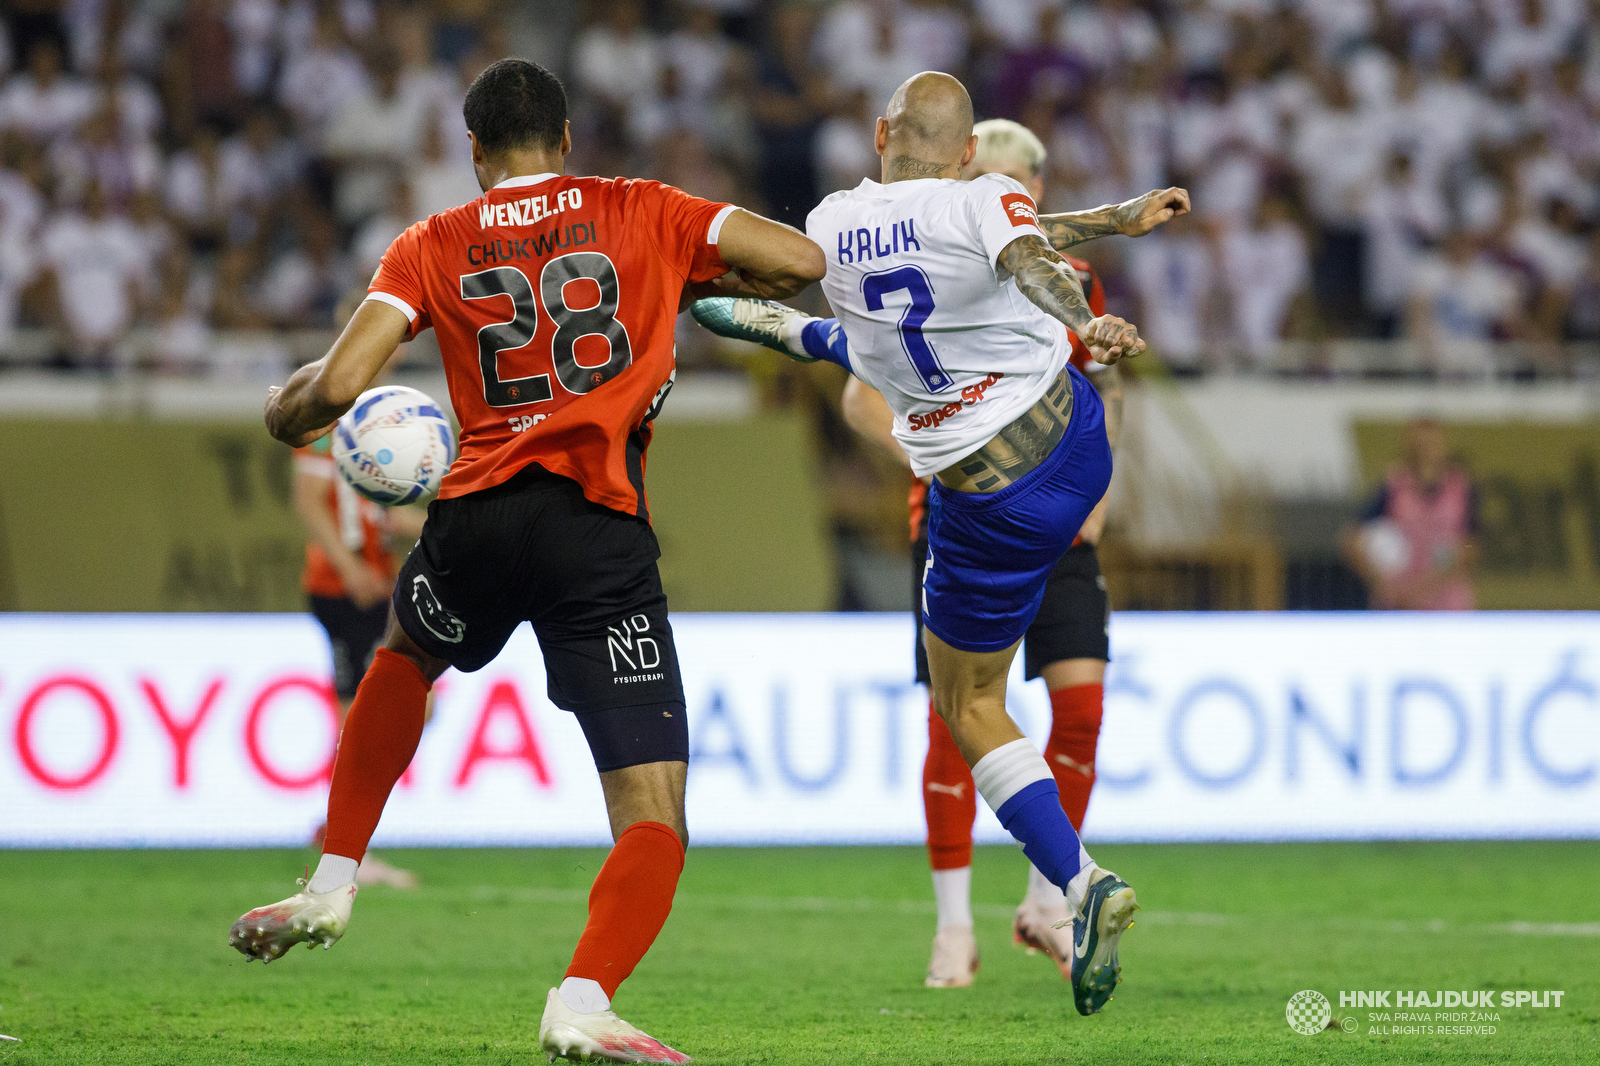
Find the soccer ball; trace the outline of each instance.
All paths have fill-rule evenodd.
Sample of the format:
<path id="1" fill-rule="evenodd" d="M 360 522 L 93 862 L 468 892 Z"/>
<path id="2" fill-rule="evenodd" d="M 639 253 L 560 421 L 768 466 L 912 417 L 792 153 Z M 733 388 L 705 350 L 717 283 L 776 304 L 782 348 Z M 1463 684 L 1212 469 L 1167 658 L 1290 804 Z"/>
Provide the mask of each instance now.
<path id="1" fill-rule="evenodd" d="M 1380 518 L 1366 523 L 1360 527 L 1358 538 L 1359 549 L 1370 566 L 1382 577 L 1389 578 L 1397 576 L 1409 566 L 1411 561 L 1411 547 L 1404 533 L 1398 525 L 1391 520 Z"/>
<path id="2" fill-rule="evenodd" d="M 382 506 L 396 506 L 431 501 L 457 453 L 457 443 L 449 421 L 434 400 L 418 390 L 397 386 L 384 386 L 365 391 L 333 429 L 332 454 L 341 476 L 358 494 Z"/>

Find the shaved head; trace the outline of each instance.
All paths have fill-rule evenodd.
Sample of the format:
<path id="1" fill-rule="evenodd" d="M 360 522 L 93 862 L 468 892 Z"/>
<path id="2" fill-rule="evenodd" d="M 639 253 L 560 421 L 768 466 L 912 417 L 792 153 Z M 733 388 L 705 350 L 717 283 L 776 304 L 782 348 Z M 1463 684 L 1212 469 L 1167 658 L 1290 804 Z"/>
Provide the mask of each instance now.
<path id="1" fill-rule="evenodd" d="M 918 177 L 956 177 L 960 167 L 971 160 L 974 114 L 970 96 L 958 79 L 940 72 L 926 71 L 914 75 L 899 86 L 890 99 L 883 118 L 879 120 L 876 140 L 879 152 L 884 158 L 885 177 L 890 180 Z"/>

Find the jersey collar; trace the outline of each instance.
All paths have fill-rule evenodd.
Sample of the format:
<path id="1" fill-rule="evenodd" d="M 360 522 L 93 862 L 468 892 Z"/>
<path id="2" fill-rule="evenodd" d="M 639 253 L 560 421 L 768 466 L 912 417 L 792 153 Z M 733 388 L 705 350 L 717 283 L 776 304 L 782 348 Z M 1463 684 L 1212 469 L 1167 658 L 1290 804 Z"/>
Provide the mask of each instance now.
<path id="1" fill-rule="evenodd" d="M 926 184 L 948 182 L 956 179 L 929 178 L 925 179 L 905 179 L 888 183 L 881 183 L 865 177 L 857 190 L 868 194 L 891 198 L 911 193 Z"/>
<path id="2" fill-rule="evenodd" d="M 491 192 L 502 189 L 526 187 L 538 184 L 563 175 L 548 172 L 534 175 L 522 175 L 509 178 L 492 187 Z"/>

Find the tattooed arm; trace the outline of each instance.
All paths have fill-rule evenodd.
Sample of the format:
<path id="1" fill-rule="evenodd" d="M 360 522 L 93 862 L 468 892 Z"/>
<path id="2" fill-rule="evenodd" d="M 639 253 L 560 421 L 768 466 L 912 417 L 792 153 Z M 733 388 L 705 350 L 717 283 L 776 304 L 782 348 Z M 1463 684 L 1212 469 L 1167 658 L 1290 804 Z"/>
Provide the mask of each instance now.
<path id="1" fill-rule="evenodd" d="M 1090 310 L 1075 269 L 1057 252 L 1037 236 L 1029 234 L 1011 241 L 999 255 L 998 265 L 1012 275 L 1023 295 L 1046 313 L 1060 321 L 1079 336 L 1097 362 L 1109 365 L 1143 351 L 1145 346 L 1134 327 L 1118 317 L 1107 315 L 1095 317 Z"/>
<path id="2" fill-rule="evenodd" d="M 1103 404 L 1106 431 L 1109 443 L 1114 447 L 1119 440 L 1124 402 L 1124 394 L 1120 368 L 1114 365 L 1101 368 L 1096 372 L 1086 375 L 1099 394 Z"/>
<path id="3" fill-rule="evenodd" d="M 1188 212 L 1190 208 L 1189 194 L 1185 189 L 1174 187 L 1162 190 L 1155 190 L 1117 205 L 1106 205 L 1088 210 L 1039 216 L 1039 224 L 1056 250 L 1065 251 L 1074 246 L 1100 237 L 1119 234 L 1134 237 L 1142 236 L 1175 217 Z"/>

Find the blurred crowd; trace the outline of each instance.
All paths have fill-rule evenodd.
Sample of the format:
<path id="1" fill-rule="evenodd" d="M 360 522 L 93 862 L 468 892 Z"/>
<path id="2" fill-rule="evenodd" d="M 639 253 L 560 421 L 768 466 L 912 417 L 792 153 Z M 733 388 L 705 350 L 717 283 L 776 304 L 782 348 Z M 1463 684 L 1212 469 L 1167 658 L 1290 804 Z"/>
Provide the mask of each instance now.
<path id="1" fill-rule="evenodd" d="M 1035 130 L 1050 150 L 1044 210 L 1087 208 L 1174 183 L 1192 188 L 1196 213 L 1139 242 L 1103 242 L 1084 251 L 1099 267 L 1113 307 L 1135 318 L 1167 363 L 1180 371 L 1268 363 L 1281 339 L 1414 338 L 1428 365 L 1442 373 L 1484 373 L 1488 342 L 1600 339 L 1600 3 L 1582 0 L 858 0 L 768 6 L 733 0 L 653 7 L 631 0 L 596 4 L 571 53 L 571 79 L 583 102 L 580 143 L 595 149 L 584 165 L 654 173 L 709 196 L 740 196 L 797 225 L 820 196 L 878 174 L 871 122 L 901 79 L 923 68 L 957 72 L 973 91 L 979 117 L 1012 117 Z"/>
<path id="2" fill-rule="evenodd" d="M 50 360 L 62 366 L 107 367 L 130 357 L 122 347 L 131 327 L 145 325 L 151 342 L 136 356 L 153 368 L 181 373 L 204 365 L 214 330 L 330 327 L 338 300 L 371 274 L 387 245 L 411 222 L 478 196 L 459 108 L 465 87 L 484 66 L 510 50 L 491 0 L 402 5 L 346 0 L 9 0 L 0 40 L 0 340 L 17 325 L 49 327 L 60 341 Z"/>
<path id="3" fill-rule="evenodd" d="M 878 174 L 871 124 L 896 84 L 919 69 L 949 70 L 971 87 L 980 117 L 1009 116 L 1035 129 L 1050 149 L 1044 210 L 1090 207 L 1172 183 L 1190 187 L 1198 210 L 1149 238 L 1088 245 L 1114 309 L 1133 317 L 1168 364 L 1180 371 L 1269 363 L 1280 339 L 1412 338 L 1441 373 L 1482 373 L 1487 342 L 1600 340 L 1600 0 L 848 0 L 767 4 L 748 0 L 551 0 L 529 4 L 544 32 L 569 34 L 562 70 L 574 103 L 574 172 L 658 177 L 706 197 L 737 201 L 799 225 L 820 196 Z M 0 30 L 0 337 L 19 324 L 54 328 L 63 364 L 108 366 L 132 325 L 148 326 L 150 365 L 179 372 L 202 364 L 212 330 L 330 325 L 340 296 L 369 275 L 388 242 L 412 221 L 477 195 L 459 110 L 464 86 L 493 58 L 519 51 L 505 4 L 476 0 L 9 0 Z"/>

